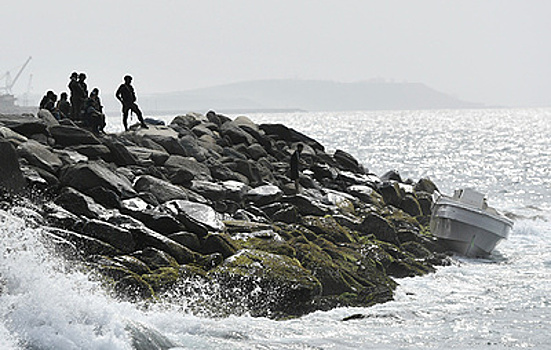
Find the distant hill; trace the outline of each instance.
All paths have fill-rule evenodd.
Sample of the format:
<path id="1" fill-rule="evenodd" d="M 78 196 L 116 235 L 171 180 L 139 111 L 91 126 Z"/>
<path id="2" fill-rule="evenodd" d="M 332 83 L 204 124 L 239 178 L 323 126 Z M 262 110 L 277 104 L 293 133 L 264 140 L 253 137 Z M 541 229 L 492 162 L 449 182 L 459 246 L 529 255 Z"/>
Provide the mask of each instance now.
<path id="1" fill-rule="evenodd" d="M 180 92 L 141 95 L 138 102 L 144 110 L 187 111 L 193 110 L 204 111 L 210 109 L 223 111 L 286 110 L 284 109 L 317 111 L 360 110 L 375 110 L 469 108 L 482 107 L 482 105 L 463 101 L 433 89 L 421 83 L 360 82 L 348 83 L 342 83 L 327 81 L 303 80 L 260 80 L 242 82 Z"/>

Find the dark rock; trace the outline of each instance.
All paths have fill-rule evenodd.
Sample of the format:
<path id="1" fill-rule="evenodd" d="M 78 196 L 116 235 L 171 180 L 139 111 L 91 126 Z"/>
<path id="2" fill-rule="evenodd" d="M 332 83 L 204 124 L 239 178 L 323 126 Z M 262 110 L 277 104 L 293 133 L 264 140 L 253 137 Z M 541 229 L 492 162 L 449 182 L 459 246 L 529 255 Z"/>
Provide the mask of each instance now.
<path id="1" fill-rule="evenodd" d="M 229 257 L 235 254 L 237 250 L 230 241 L 223 236 L 219 234 L 209 234 L 206 238 L 204 242 L 201 247 L 201 252 L 204 254 L 220 253 L 224 259 Z"/>
<path id="2" fill-rule="evenodd" d="M 247 178 L 249 183 L 253 186 L 262 183 L 262 178 L 260 174 L 259 170 L 257 166 L 254 162 L 246 160 L 239 159 L 235 159 L 233 162 L 228 164 L 228 167 L 235 172 L 239 173 L 243 175 Z"/>
<path id="3" fill-rule="evenodd" d="M 408 195 L 404 196 L 399 206 L 399 208 L 400 208 L 410 215 L 415 217 L 416 216 L 422 215 L 422 210 L 419 203 L 416 198 L 412 195 L 410 194 L 406 194 Z"/>
<path id="4" fill-rule="evenodd" d="M 143 164 L 141 165 L 147 164 L 150 162 L 157 166 L 162 166 L 171 155 L 162 148 L 162 151 L 154 149 L 144 147 L 134 146 L 125 147 L 136 163 Z"/>
<path id="5" fill-rule="evenodd" d="M 311 147 L 317 151 L 324 151 L 324 147 L 319 143 L 315 140 L 293 129 L 287 127 L 282 124 L 263 124 L 258 127 L 267 134 L 272 136 L 277 140 L 283 140 L 289 143 L 292 142 L 300 142 L 307 145 Z"/>
<path id="6" fill-rule="evenodd" d="M 59 125 L 57 126 L 53 126 L 49 128 L 49 132 L 55 140 L 56 144 L 63 147 L 72 146 L 76 146 L 88 144 L 97 145 L 101 144 L 98 138 L 91 132 L 81 128 L 72 126 Z"/>
<path id="7" fill-rule="evenodd" d="M 117 193 L 109 189 L 102 187 L 95 187 L 88 190 L 87 189 L 86 194 L 94 199 L 95 202 L 102 205 L 107 208 L 114 209 L 112 208 L 121 209 L 122 207 L 122 202 L 120 198 Z"/>
<path id="8" fill-rule="evenodd" d="M 300 216 L 299 212 L 295 206 L 289 205 L 288 206 L 284 206 L 273 214 L 271 217 L 274 222 L 296 223 L 300 222 Z"/>
<path id="9" fill-rule="evenodd" d="M 388 182 L 395 181 L 399 183 L 403 183 L 403 181 L 398 171 L 394 170 L 390 170 L 383 175 L 381 177 L 381 181 L 386 182 Z"/>
<path id="10" fill-rule="evenodd" d="M 437 186 L 434 183 L 434 182 L 427 178 L 421 178 L 415 185 L 415 191 L 418 192 L 426 192 L 430 194 L 431 194 L 438 190 Z"/>
<path id="11" fill-rule="evenodd" d="M 351 171 L 357 173 L 364 174 L 365 170 L 353 156 L 348 153 L 341 150 L 336 150 L 333 156 L 336 161 L 341 169 Z"/>
<path id="12" fill-rule="evenodd" d="M 0 140 L 0 188 L 11 193 L 19 193 L 26 187 L 26 183 L 20 168 L 16 151 L 13 145 L 7 141 L 3 140 Z"/>
<path id="13" fill-rule="evenodd" d="M 88 163 L 80 163 L 67 167 L 60 178 L 60 182 L 65 185 L 73 187 L 84 192 L 96 187 L 101 187 L 112 190 L 123 199 L 134 197 L 137 195 L 129 181 L 125 177 L 119 176 L 108 168 L 101 162 L 90 162 Z"/>
<path id="14" fill-rule="evenodd" d="M 180 232 L 173 233 L 168 235 L 168 239 L 169 238 L 178 243 L 194 251 L 199 251 L 200 249 L 200 242 L 196 234 L 189 232 L 182 231 Z"/>
<path id="15" fill-rule="evenodd" d="M 241 294 L 233 296 L 245 303 L 246 307 L 252 311 L 254 315 L 269 315 L 277 311 L 297 312 L 301 305 L 310 301 L 321 293 L 321 286 L 318 280 L 295 259 L 285 256 L 273 254 L 257 250 L 242 250 L 209 272 L 208 275 L 220 283 L 223 287 L 238 291 Z"/>
<path id="16" fill-rule="evenodd" d="M 385 203 L 391 205 L 398 207 L 402 200 L 402 195 L 401 191 L 397 182 L 386 182 L 381 184 L 378 189 L 380 194 L 382 195 Z"/>
<path id="17" fill-rule="evenodd" d="M 30 164 L 45 170 L 51 173 L 55 173 L 63 164 L 60 158 L 54 153 L 50 149 L 50 148 L 35 141 L 31 140 L 23 143 L 18 146 L 17 151 L 20 156 L 28 161 Z"/>
<path id="18" fill-rule="evenodd" d="M 175 155 L 187 156 L 185 151 L 179 142 L 178 138 L 179 136 L 177 132 L 173 129 L 169 127 L 157 126 L 153 126 L 148 129 L 140 129 L 136 131 L 135 136 L 137 140 L 149 139 L 160 145 L 169 153 Z"/>
<path id="19" fill-rule="evenodd" d="M 117 262 L 129 270 L 139 275 L 146 274 L 151 272 L 150 268 L 143 262 L 135 257 L 127 255 L 121 255 L 113 257 L 113 261 Z"/>
<path id="20" fill-rule="evenodd" d="M 368 213 L 364 218 L 358 229 L 361 233 L 368 234 L 373 234 L 378 239 L 382 241 L 391 243 L 395 244 L 399 244 L 397 238 L 395 229 L 391 223 L 387 220 L 378 214 L 374 213 Z"/>
<path id="21" fill-rule="evenodd" d="M 177 267 L 178 265 L 177 261 L 171 256 L 165 252 L 156 248 L 152 247 L 147 247 L 142 250 L 134 253 L 133 256 L 146 264 L 151 270 L 155 270 L 162 267 Z"/>
<path id="22" fill-rule="evenodd" d="M 157 199 L 159 203 L 163 203 L 171 200 L 178 199 L 188 199 L 188 195 L 184 189 L 176 185 L 174 185 L 168 182 L 154 177 L 149 175 L 145 175 L 138 177 L 134 185 L 135 190 L 141 192 L 146 192 L 150 193 Z"/>
<path id="23" fill-rule="evenodd" d="M 241 128 L 235 123 L 230 121 L 223 124 L 220 128 L 220 132 L 223 137 L 227 137 L 231 140 L 232 144 L 239 144 L 244 143 L 242 144 L 250 145 L 254 143 L 255 139 L 251 135 Z"/>
<path id="24" fill-rule="evenodd" d="M 114 215 L 109 218 L 109 222 L 132 233 L 132 236 L 138 248 L 144 250 L 148 247 L 152 247 L 162 251 L 173 257 L 180 264 L 194 263 L 198 255 L 187 248 L 163 235 L 148 228 L 141 222 L 129 216 L 123 215 Z M 148 262 L 140 258 L 141 261 Z"/>
<path id="25" fill-rule="evenodd" d="M 60 237 L 74 244 L 78 251 L 86 256 L 97 255 L 103 255 L 112 256 L 116 254 L 119 254 L 119 250 L 118 250 L 109 244 L 101 240 L 85 235 L 84 235 L 68 230 L 50 227 L 43 227 L 44 232 Z"/>
<path id="26" fill-rule="evenodd" d="M 368 186 L 364 185 L 352 185 L 347 188 L 348 193 L 356 197 L 362 201 L 362 202 L 374 205 L 378 207 L 384 206 L 384 198 L 377 192 L 372 188 Z"/>
<path id="27" fill-rule="evenodd" d="M 191 157 L 186 157 L 175 155 L 171 155 L 166 161 L 164 165 L 170 171 L 175 172 L 181 169 L 185 169 L 192 173 L 194 177 L 194 179 L 211 181 L 212 179 L 209 168 L 205 165 L 199 162 L 195 159 Z"/>
<path id="28" fill-rule="evenodd" d="M 82 220 L 76 215 L 56 204 L 51 202 L 44 203 L 43 209 L 45 218 L 49 224 L 56 227 L 70 230 L 78 224 L 82 224 Z"/>
<path id="29" fill-rule="evenodd" d="M 200 162 L 204 162 L 208 156 L 208 152 L 204 148 L 199 145 L 197 138 L 190 135 L 184 136 L 179 139 L 180 144 L 184 150 L 186 155 L 195 159 Z"/>
<path id="30" fill-rule="evenodd" d="M 101 240 L 126 253 L 131 253 L 137 248 L 132 233 L 125 229 L 103 221 L 92 219 L 86 223 L 82 229 L 82 233 L 88 236 Z"/>
<path id="31" fill-rule="evenodd" d="M 108 147 L 113 162 L 119 166 L 123 166 L 134 165 L 138 164 L 138 160 L 130 150 L 121 142 L 115 138 L 105 138 L 101 140 L 105 146 Z"/>
<path id="32" fill-rule="evenodd" d="M 47 124 L 42 120 L 33 116 L 25 115 L 10 115 L 0 114 L 0 125 L 4 126 L 22 135 L 29 137 L 34 134 L 46 133 Z"/>
<path id="33" fill-rule="evenodd" d="M 72 146 L 67 149 L 77 152 L 86 156 L 90 159 L 98 159 L 100 158 L 108 161 L 112 160 L 110 149 L 106 146 L 101 144 L 86 144 L 82 145 L 78 145 Z"/>
<path id="34" fill-rule="evenodd" d="M 96 203 L 93 199 L 70 187 L 65 187 L 57 198 L 55 198 L 54 202 L 75 215 L 82 215 L 89 218 L 96 219 L 98 218 L 106 212 L 106 208 Z"/>
<path id="35" fill-rule="evenodd" d="M 306 215 L 323 216 L 327 214 L 330 210 L 330 208 L 322 203 L 318 200 L 312 199 L 301 194 L 297 194 L 299 195 L 285 197 L 282 201 L 293 204 L 297 209 L 301 215 Z"/>

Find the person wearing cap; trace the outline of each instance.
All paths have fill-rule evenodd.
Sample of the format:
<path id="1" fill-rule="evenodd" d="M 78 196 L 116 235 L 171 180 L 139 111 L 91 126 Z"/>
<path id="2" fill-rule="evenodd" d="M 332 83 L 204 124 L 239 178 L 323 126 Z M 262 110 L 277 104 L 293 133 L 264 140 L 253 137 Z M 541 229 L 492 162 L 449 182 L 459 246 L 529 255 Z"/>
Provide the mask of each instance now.
<path id="1" fill-rule="evenodd" d="M 143 128 L 148 128 L 144 121 L 143 116 L 141 111 L 136 103 L 136 95 L 133 87 L 131 84 L 133 78 L 129 75 L 124 76 L 124 83 L 120 85 L 115 94 L 116 98 L 120 101 L 122 105 L 123 123 L 125 131 L 128 131 L 128 116 L 129 110 L 136 114 Z"/>

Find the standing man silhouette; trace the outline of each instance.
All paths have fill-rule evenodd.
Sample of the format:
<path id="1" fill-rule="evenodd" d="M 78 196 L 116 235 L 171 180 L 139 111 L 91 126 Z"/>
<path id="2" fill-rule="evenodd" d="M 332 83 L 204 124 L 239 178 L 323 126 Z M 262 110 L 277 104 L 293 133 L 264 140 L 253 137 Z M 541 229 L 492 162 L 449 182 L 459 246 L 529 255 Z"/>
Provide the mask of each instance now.
<path id="1" fill-rule="evenodd" d="M 141 111 L 136 103 L 136 97 L 134 89 L 132 85 L 131 86 L 132 78 L 129 74 L 124 77 L 124 83 L 120 85 L 115 94 L 116 98 L 120 101 L 122 105 L 123 123 L 125 131 L 128 131 L 128 116 L 129 110 L 136 114 L 143 128 L 148 129 L 148 127 L 143 120 L 143 116 Z"/>

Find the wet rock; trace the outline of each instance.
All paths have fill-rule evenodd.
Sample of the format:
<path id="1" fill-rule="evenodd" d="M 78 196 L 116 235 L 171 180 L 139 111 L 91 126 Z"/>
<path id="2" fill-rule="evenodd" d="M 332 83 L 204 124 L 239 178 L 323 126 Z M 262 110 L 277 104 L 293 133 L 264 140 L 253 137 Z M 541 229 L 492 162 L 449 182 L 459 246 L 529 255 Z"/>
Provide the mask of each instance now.
<path id="1" fill-rule="evenodd" d="M 156 198 L 159 203 L 164 203 L 171 200 L 178 199 L 188 199 L 188 196 L 185 190 L 178 186 L 170 183 L 166 181 L 159 179 L 149 175 L 144 175 L 137 178 L 134 187 L 136 191 L 142 192 L 146 192 L 152 194 Z"/>
<path id="2" fill-rule="evenodd" d="M 233 244 L 229 240 L 223 236 L 219 234 L 209 234 L 205 239 L 205 240 L 201 247 L 201 253 L 208 255 L 214 253 L 220 253 L 224 259 L 229 257 L 235 254 L 237 250 Z"/>
<path id="3" fill-rule="evenodd" d="M 257 250 L 247 250 L 240 251 L 235 255 L 227 259 L 219 266 L 210 271 L 209 275 L 227 288 L 238 288 L 243 295 L 248 297 L 241 300 L 257 315 L 265 315 L 284 310 L 290 313 L 298 311 L 302 303 L 307 303 L 321 293 L 321 286 L 318 280 L 295 259 L 285 256 L 273 254 Z M 236 296 L 241 299 L 241 295 Z"/>
<path id="4" fill-rule="evenodd" d="M 51 173 L 55 173 L 63 164 L 60 158 L 56 154 L 51 151 L 49 147 L 32 140 L 25 142 L 20 144 L 17 149 L 18 153 L 21 157 L 25 159 L 32 165 L 36 166 L 45 170 Z"/>
<path id="5" fill-rule="evenodd" d="M 44 232 L 60 237 L 74 244 L 78 251 L 86 256 L 97 255 L 104 255 L 111 256 L 121 253 L 117 249 L 112 246 L 104 241 L 68 230 L 50 227 L 45 227 Z"/>
<path id="6" fill-rule="evenodd" d="M 112 190 L 123 199 L 134 197 L 137 195 L 130 182 L 124 177 L 119 176 L 108 168 L 101 162 L 90 162 L 86 163 L 80 163 L 67 167 L 60 178 L 60 182 L 65 185 L 73 187 L 76 189 L 84 192 L 96 187 L 101 187 Z"/>
<path id="7" fill-rule="evenodd" d="M 103 221 L 92 219 L 86 223 L 82 229 L 82 233 L 90 237 L 92 237 L 107 243 L 125 253 L 132 253 L 136 248 L 136 243 L 132 234 L 132 233 L 125 229 Z"/>
<path id="8" fill-rule="evenodd" d="M 96 203 L 93 199 L 70 187 L 64 187 L 57 198 L 55 198 L 54 202 L 75 215 L 82 215 L 89 218 L 96 219 L 105 214 L 106 212 L 106 208 Z"/>
<path id="9" fill-rule="evenodd" d="M 384 207 L 384 198 L 377 192 L 369 186 L 363 185 L 352 185 L 347 188 L 348 193 L 349 193 L 361 200 L 363 202 L 374 205 L 378 207 Z"/>
<path id="10" fill-rule="evenodd" d="M 142 250 L 135 252 L 132 256 L 145 263 L 151 270 L 155 270 L 164 267 L 177 267 L 178 265 L 177 261 L 171 256 L 165 252 L 156 248 L 151 247 L 147 247 Z"/>
<path id="11" fill-rule="evenodd" d="M 13 145 L 7 141 L 0 139 L 0 188 L 12 193 L 19 193 L 26 187 L 26 183 L 20 168 L 17 154 Z"/>

